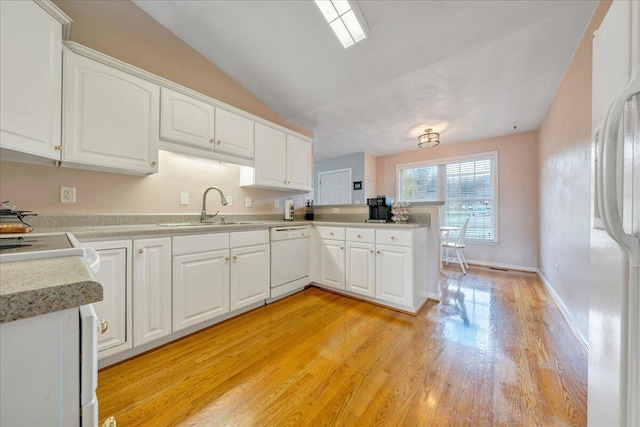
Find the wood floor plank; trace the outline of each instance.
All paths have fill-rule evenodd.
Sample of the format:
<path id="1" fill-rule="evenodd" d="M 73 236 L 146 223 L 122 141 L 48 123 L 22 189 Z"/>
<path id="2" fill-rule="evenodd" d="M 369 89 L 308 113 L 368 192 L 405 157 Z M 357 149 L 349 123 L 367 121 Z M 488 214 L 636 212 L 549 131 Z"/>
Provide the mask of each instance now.
<path id="1" fill-rule="evenodd" d="M 464 276 L 453 266 L 442 274 L 443 300 L 438 304 L 430 302 L 413 316 L 313 288 L 216 325 L 122 363 L 100 370 L 98 394 L 101 420 L 114 414 L 120 426 L 459 426 L 522 425 L 586 426 L 586 404 L 587 356 L 540 281 L 531 273 L 496 271 L 475 266 Z"/>

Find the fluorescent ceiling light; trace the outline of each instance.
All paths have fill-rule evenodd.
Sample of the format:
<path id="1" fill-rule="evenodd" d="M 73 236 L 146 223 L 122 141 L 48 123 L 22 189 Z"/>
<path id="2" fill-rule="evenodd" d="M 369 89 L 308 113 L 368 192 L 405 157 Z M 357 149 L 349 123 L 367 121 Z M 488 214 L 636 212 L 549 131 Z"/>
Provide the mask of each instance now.
<path id="1" fill-rule="evenodd" d="M 360 41 L 365 39 L 366 35 L 362 26 L 359 22 L 356 15 L 347 0 L 315 0 L 316 4 L 345 49 Z"/>

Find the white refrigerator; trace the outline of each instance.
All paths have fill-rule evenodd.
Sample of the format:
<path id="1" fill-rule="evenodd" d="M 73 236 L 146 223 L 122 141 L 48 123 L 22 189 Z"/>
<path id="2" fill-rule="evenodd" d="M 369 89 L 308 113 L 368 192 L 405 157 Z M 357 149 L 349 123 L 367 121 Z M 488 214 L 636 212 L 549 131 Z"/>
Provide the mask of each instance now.
<path id="1" fill-rule="evenodd" d="M 593 169 L 592 222 L 590 245 L 590 283 L 588 390 L 588 426 L 640 426 L 640 359 L 639 355 L 640 331 L 640 108 L 640 1 L 614 0 L 599 29 L 594 33 L 593 51 L 592 121 L 594 146 L 593 153 L 594 165 Z"/>

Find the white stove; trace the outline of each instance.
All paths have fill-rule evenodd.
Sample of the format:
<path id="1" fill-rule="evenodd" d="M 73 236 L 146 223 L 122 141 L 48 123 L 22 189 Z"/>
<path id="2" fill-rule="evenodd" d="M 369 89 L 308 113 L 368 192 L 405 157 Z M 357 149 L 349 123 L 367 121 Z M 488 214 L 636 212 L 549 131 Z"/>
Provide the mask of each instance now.
<path id="1" fill-rule="evenodd" d="M 38 233 L 20 234 L 0 235 L 0 263 L 24 261 L 71 256 L 75 256 L 84 257 L 88 263 L 93 272 L 97 272 L 99 268 L 99 256 L 95 250 L 82 246 L 74 236 L 70 233 L 60 232 L 62 233 Z"/>

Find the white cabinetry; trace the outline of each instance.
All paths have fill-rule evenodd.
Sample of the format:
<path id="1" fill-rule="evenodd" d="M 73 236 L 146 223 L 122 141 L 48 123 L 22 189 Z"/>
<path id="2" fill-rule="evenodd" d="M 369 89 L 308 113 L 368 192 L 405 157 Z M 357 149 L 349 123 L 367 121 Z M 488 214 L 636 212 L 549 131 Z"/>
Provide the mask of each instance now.
<path id="1" fill-rule="evenodd" d="M 268 299 L 270 295 L 270 257 L 269 234 L 268 230 L 251 231 L 231 233 L 231 243 L 230 302 L 232 311 Z"/>
<path id="2" fill-rule="evenodd" d="M 286 134 L 280 131 L 260 124 L 255 124 L 255 157 L 254 161 L 255 167 L 253 172 L 255 180 L 249 183 L 257 186 L 280 188 L 286 187 L 287 173 L 286 142 Z"/>
<path id="3" fill-rule="evenodd" d="M 160 89 L 157 85 L 99 62 L 65 50 L 64 55 L 64 104 L 63 148 L 62 157 L 63 165 L 81 168 L 143 175 L 157 172 L 159 133 Z"/>
<path id="4" fill-rule="evenodd" d="M 412 256 L 412 249 L 407 247 L 382 245 L 376 245 L 376 298 L 405 306 L 411 306 L 413 297 Z"/>
<path id="5" fill-rule="evenodd" d="M 170 334 L 171 332 L 172 297 L 171 282 L 171 237 L 159 238 L 139 239 L 133 241 L 133 313 L 134 345 L 138 346 Z"/>
<path id="6" fill-rule="evenodd" d="M 174 332 L 264 300 L 269 298 L 270 259 L 269 236 L 268 230 L 183 236 L 173 237 L 173 320 Z"/>
<path id="7" fill-rule="evenodd" d="M 371 297 L 376 297 L 376 273 L 375 234 L 375 230 L 371 229 L 356 229 L 346 228 L 346 290 L 356 293 Z"/>
<path id="8" fill-rule="evenodd" d="M 229 266 L 230 262 L 229 251 L 229 233 L 224 233 L 191 236 L 179 236 L 173 238 L 173 329 L 177 331 L 229 312 Z"/>
<path id="9" fill-rule="evenodd" d="M 99 358 L 103 358 L 120 352 L 124 350 L 132 348 L 132 324 L 131 320 L 132 308 L 131 267 L 130 257 L 132 246 L 131 240 L 114 241 L 85 243 L 81 245 L 95 249 L 100 257 L 100 269 L 95 275 L 97 281 L 103 286 L 103 300 L 93 304 L 95 310 L 99 320 L 107 321 L 108 329 L 98 337 L 98 344 Z"/>
<path id="10" fill-rule="evenodd" d="M 345 235 L 344 228 L 334 227 L 324 227 L 317 227 L 320 234 L 320 247 L 319 258 L 318 279 L 321 284 L 337 289 L 344 290 L 345 286 Z"/>
<path id="11" fill-rule="evenodd" d="M 346 228 L 323 226 L 317 226 L 316 253 L 314 260 L 314 279 L 320 286 L 336 289 L 347 294 L 413 313 L 417 312 L 427 299 L 428 295 L 427 240 L 428 236 L 426 227 L 404 230 L 388 228 Z"/>
<path id="12" fill-rule="evenodd" d="M 49 3 L 46 8 L 56 10 L 56 18 L 34 1 L 0 1 L 0 144 L 3 160 L 48 161 L 48 159 L 60 160 L 60 153 L 56 148 L 60 143 L 61 138 L 62 62 L 62 23 L 69 24 L 71 20 Z"/>
<path id="13" fill-rule="evenodd" d="M 250 159 L 254 157 L 254 121 L 220 108 L 216 108 L 215 115 L 216 126 L 215 127 L 215 150 L 227 154 L 248 158 Z"/>
<path id="14" fill-rule="evenodd" d="M 307 191 L 311 190 L 312 162 L 312 144 L 304 140 L 275 129 L 256 123 L 255 128 L 255 153 L 254 168 L 241 168 L 241 186 Z"/>
<path id="15" fill-rule="evenodd" d="M 287 189 L 294 190 L 310 191 L 312 186 L 312 145 L 301 139 L 287 134 Z"/>
<path id="16" fill-rule="evenodd" d="M 207 151 L 214 150 L 215 107 L 211 105 L 166 88 L 161 88 L 161 126 L 160 135 L 161 139 Z"/>

